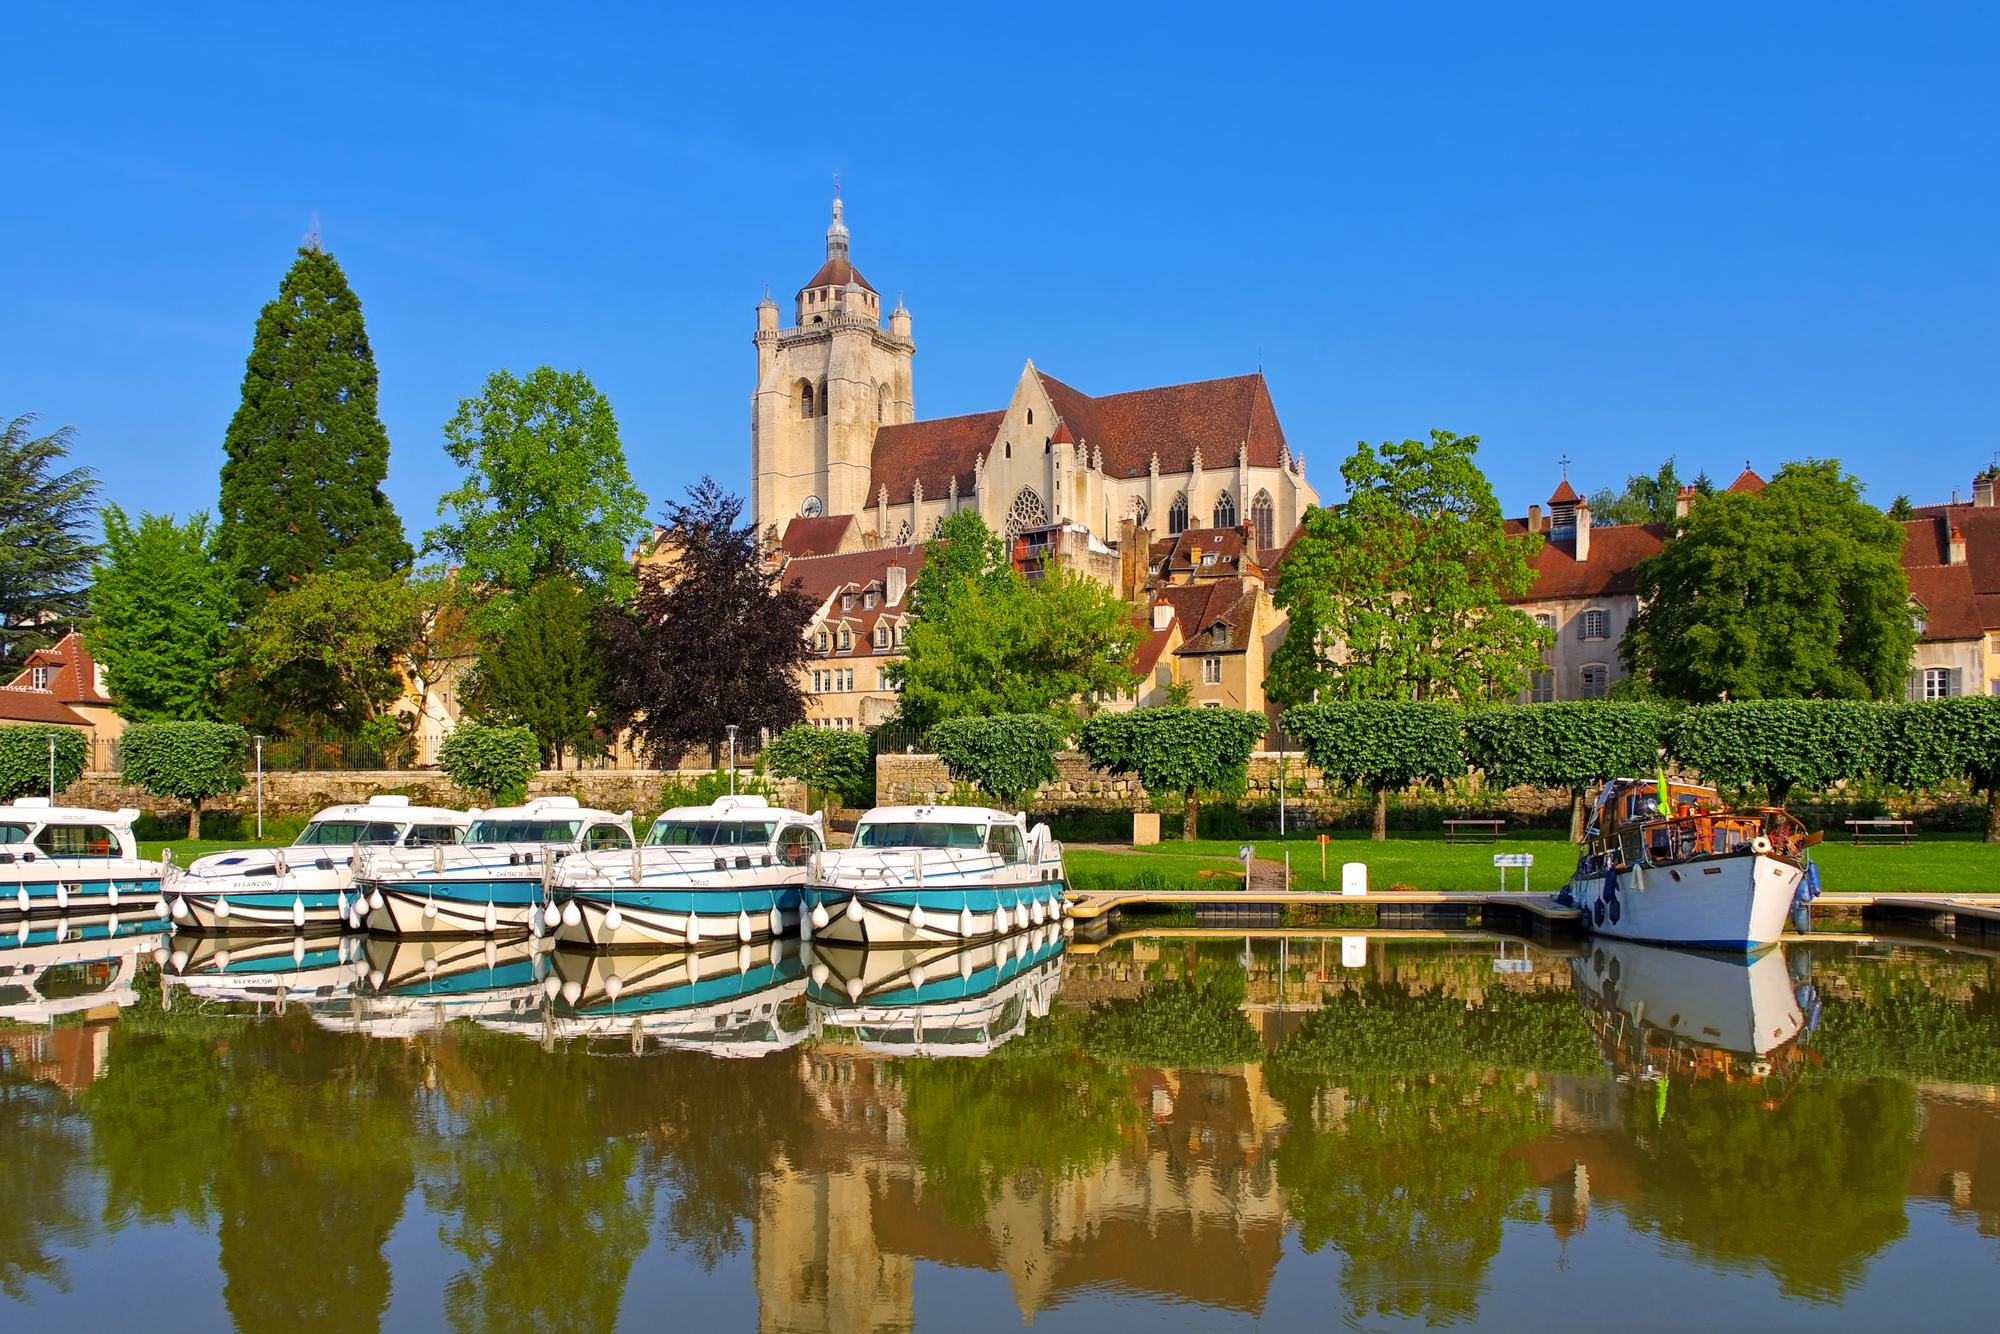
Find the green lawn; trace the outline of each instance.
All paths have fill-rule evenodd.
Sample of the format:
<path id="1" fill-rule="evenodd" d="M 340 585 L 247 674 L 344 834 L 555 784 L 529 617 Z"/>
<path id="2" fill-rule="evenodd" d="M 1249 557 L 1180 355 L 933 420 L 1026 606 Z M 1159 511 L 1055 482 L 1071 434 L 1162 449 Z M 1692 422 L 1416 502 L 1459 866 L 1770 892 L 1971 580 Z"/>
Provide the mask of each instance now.
<path id="1" fill-rule="evenodd" d="M 172 849 L 174 862 L 183 868 L 196 858 L 210 853 L 247 847 L 267 847 L 282 846 L 290 840 L 259 842 L 253 838 L 226 840 L 189 840 L 184 838 L 178 840 L 158 841 L 146 840 L 139 843 L 139 855 L 146 859 L 157 859 L 165 849 Z"/>
<path id="2" fill-rule="evenodd" d="M 1317 836 L 1253 839 L 1258 857 L 1280 861 L 1289 845 L 1294 888 L 1305 890 L 1338 889 L 1342 862 L 1359 861 L 1368 866 L 1370 889 L 1406 888 L 1441 891 L 1490 891 L 1499 888 L 1499 875 L 1491 863 L 1494 853 L 1532 853 L 1536 859 L 1530 887 L 1551 892 L 1559 888 L 1574 865 L 1575 855 L 1567 840 L 1553 832 L 1528 832 L 1488 844 L 1448 844 L 1438 835 L 1401 837 L 1375 844 L 1359 831 L 1338 831 L 1326 850 L 1327 875 L 1322 879 Z M 1927 835 L 1911 846 L 1861 846 L 1829 841 L 1814 851 L 1825 889 L 1860 892 L 2000 892 L 2000 850 L 1971 836 Z M 1083 847 L 1065 853 L 1072 882 L 1078 889 L 1200 889 L 1240 887 L 1236 841 L 1203 840 L 1191 844 L 1175 841 L 1125 852 Z M 1508 870 L 1508 888 L 1521 888 L 1520 871 Z"/>

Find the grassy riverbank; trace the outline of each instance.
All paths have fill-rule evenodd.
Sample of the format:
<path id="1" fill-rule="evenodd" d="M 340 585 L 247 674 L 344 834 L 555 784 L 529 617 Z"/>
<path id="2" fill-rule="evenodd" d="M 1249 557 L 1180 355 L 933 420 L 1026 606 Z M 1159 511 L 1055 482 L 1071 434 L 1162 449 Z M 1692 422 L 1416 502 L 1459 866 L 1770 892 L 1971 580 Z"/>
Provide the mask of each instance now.
<path id="1" fill-rule="evenodd" d="M 1341 830 L 1328 845 L 1323 879 L 1316 837 L 1252 839 L 1258 858 L 1281 861 L 1289 847 L 1293 888 L 1304 890 L 1338 889 L 1342 862 L 1359 860 L 1368 866 L 1371 889 L 1403 888 L 1440 891 L 1490 891 L 1499 888 L 1494 853 L 1531 853 L 1536 859 L 1530 887 L 1553 892 L 1574 866 L 1574 850 L 1558 833 L 1529 832 L 1488 844 L 1447 844 L 1438 836 L 1394 838 L 1377 844 L 1361 833 Z M 1814 851 L 1826 889 L 1859 892 L 2000 892 L 2000 849 L 1970 836 L 1927 835 L 1914 844 L 1854 847 L 1844 842 L 1826 842 Z M 1149 888 L 1167 890 L 1239 888 L 1242 884 L 1237 841 L 1202 840 L 1194 843 L 1170 842 L 1141 849 L 1071 848 L 1066 857 L 1073 885 L 1082 890 Z M 1508 871 L 1508 888 L 1521 889 L 1520 872 Z"/>

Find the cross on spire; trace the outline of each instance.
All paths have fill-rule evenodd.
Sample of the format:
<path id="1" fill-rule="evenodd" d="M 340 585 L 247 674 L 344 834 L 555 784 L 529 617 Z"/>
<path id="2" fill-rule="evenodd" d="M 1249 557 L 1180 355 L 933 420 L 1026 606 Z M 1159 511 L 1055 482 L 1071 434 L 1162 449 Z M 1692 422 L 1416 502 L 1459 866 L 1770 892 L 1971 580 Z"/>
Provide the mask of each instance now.
<path id="1" fill-rule="evenodd" d="M 1567 469 L 1571 461 L 1568 455 L 1565 454 L 1559 457 L 1558 461 L 1562 471 L 1563 480 L 1567 480 Z"/>

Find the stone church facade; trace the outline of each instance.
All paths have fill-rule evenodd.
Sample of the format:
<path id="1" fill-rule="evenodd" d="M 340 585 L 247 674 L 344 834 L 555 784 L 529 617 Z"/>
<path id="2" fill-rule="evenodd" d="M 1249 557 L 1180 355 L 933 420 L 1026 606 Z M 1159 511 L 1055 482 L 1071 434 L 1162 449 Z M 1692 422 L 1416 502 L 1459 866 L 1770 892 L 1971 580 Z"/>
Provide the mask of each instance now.
<path id="1" fill-rule="evenodd" d="M 1082 544 L 1108 552 L 1129 520 L 1151 533 L 1178 534 L 1193 528 L 1247 528 L 1259 552 L 1281 546 L 1317 496 L 1284 436 L 1262 373 L 1102 396 L 1087 395 L 1026 363 L 1005 406 L 996 411 L 919 421 L 914 408 L 912 315 L 901 302 L 884 317 L 880 295 L 853 264 L 842 202 L 836 198 L 822 266 L 795 295 L 792 324 L 781 327 L 779 307 L 768 295 L 756 310 L 757 382 L 752 403 L 752 509 L 768 543 L 794 557 L 909 545 L 930 538 L 946 514 L 976 508 L 991 528 L 1012 537 L 1068 530 Z"/>

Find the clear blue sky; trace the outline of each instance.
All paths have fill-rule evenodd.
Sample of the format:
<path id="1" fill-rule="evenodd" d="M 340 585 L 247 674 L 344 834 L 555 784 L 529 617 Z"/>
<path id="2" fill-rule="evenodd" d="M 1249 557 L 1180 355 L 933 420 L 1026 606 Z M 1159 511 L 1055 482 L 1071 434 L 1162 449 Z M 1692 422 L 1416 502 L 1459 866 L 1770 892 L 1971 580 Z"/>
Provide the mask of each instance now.
<path id="1" fill-rule="evenodd" d="M 707 472 L 745 487 L 754 305 L 767 285 L 786 303 L 819 262 L 832 170 L 843 172 L 856 261 L 884 294 L 905 293 L 916 320 L 918 413 L 929 417 L 999 407 L 1026 357 L 1083 390 L 1103 392 L 1266 369 L 1289 437 L 1328 496 L 1352 442 L 1451 429 L 1485 438 L 1484 463 L 1511 513 L 1548 494 L 1565 453 L 1580 487 L 1612 484 L 1669 456 L 1721 478 L 1808 454 L 1841 457 L 1876 498 L 1944 499 L 2000 448 L 2000 82 L 2000 5 L 1841 5 L 1481 5 L 1042 9 L 859 5 L 598 7 L 371 5 L 8 5 L 0 23 L 10 82 L 0 140 L 9 179 L 0 222 L 0 410 L 73 425 L 111 500 L 176 513 L 209 506 L 253 324 L 314 216 L 365 303 L 393 450 L 389 489 L 415 536 L 452 480 L 439 428 L 491 368 L 581 367 L 612 397 L 637 480 L 657 500 Z"/>

